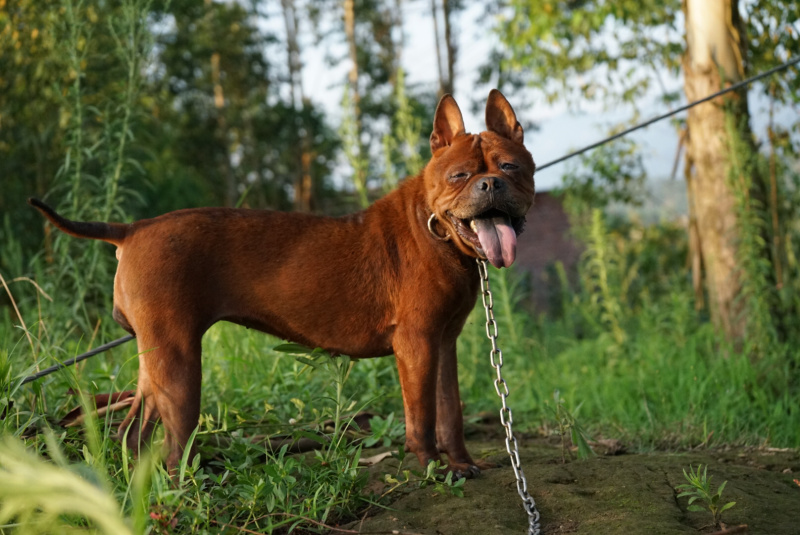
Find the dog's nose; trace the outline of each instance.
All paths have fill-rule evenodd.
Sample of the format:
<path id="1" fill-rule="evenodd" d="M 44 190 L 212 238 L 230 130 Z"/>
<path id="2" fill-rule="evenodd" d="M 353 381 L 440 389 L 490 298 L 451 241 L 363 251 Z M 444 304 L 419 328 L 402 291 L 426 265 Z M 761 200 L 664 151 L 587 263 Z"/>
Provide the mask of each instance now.
<path id="1" fill-rule="evenodd" d="M 475 187 L 475 193 L 495 193 L 505 188 L 505 182 L 501 179 L 497 177 L 491 176 L 481 178 L 476 184 Z"/>

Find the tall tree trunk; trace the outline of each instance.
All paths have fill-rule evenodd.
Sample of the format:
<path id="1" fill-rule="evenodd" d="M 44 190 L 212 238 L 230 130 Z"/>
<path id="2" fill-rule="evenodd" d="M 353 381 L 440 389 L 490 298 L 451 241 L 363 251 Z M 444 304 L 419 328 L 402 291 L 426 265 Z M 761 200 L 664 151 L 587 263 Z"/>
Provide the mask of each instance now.
<path id="1" fill-rule="evenodd" d="M 437 0 L 431 0 L 431 10 L 434 29 L 434 39 L 437 64 L 437 69 L 439 85 L 438 97 L 441 98 L 445 93 L 445 77 L 442 57 L 441 44 L 440 29 Z"/>
<path id="2" fill-rule="evenodd" d="M 360 95 L 358 85 L 359 72 L 358 67 L 358 63 L 357 44 L 355 34 L 355 15 L 354 0 L 344 0 L 344 10 L 345 32 L 348 44 L 349 56 L 351 63 L 351 67 L 348 73 L 348 80 L 352 94 L 353 102 L 357 115 L 356 119 L 360 122 Z"/>
<path id="3" fill-rule="evenodd" d="M 444 33 L 447 68 L 447 78 L 443 88 L 444 93 L 450 94 L 454 94 L 454 67 L 456 59 L 456 45 L 454 41 L 451 28 L 452 24 L 452 0 L 442 0 L 442 4 L 444 24 Z"/>
<path id="4" fill-rule="evenodd" d="M 360 204 L 364 207 L 368 205 L 366 180 L 367 176 L 367 170 L 362 164 L 364 157 L 364 150 L 361 140 L 362 123 L 361 117 L 359 83 L 358 52 L 355 31 L 355 13 L 354 0 L 343 0 L 345 32 L 348 45 L 351 68 L 348 74 L 348 79 L 352 101 L 354 125 L 354 157 L 356 161 L 354 166 L 354 184 L 359 195 Z"/>
<path id="5" fill-rule="evenodd" d="M 292 105 L 296 110 L 305 98 L 302 83 L 302 66 L 300 58 L 300 50 L 298 40 L 298 22 L 296 9 L 294 0 L 281 0 L 282 11 L 287 39 L 287 64 L 289 71 L 290 88 Z"/>
<path id="6" fill-rule="evenodd" d="M 308 212 L 312 210 L 313 183 L 311 172 L 311 158 L 308 127 L 303 125 L 303 117 L 301 113 L 306 103 L 302 80 L 302 66 L 298 36 L 298 22 L 297 11 L 294 0 L 281 0 L 281 4 L 287 38 L 287 63 L 289 74 L 291 104 L 294 111 L 295 128 L 304 133 L 300 144 L 294 148 L 295 164 L 293 172 L 294 196 L 294 208 L 298 211 Z"/>
<path id="7" fill-rule="evenodd" d="M 431 0 L 431 10 L 434 27 L 434 38 L 438 72 L 439 88 L 439 98 L 445 94 L 452 94 L 454 91 L 454 69 L 456 50 L 456 46 L 453 39 L 452 30 L 452 18 L 453 12 L 451 0 Z M 443 36 L 440 28 L 439 15 L 440 8 L 442 13 Z M 444 43 L 444 50 L 442 50 L 442 43 Z"/>
<path id="8" fill-rule="evenodd" d="M 687 118 L 688 134 L 686 155 L 687 173 L 687 185 L 691 210 L 696 221 L 697 238 L 708 291 L 710 311 L 713 323 L 732 340 L 741 340 L 744 335 L 743 299 L 738 299 L 743 284 L 737 266 L 737 246 L 738 236 L 735 197 L 730 185 L 730 149 L 733 135 L 752 136 L 747 132 L 732 132 L 730 125 L 735 124 L 737 128 L 749 128 L 746 92 L 723 96 L 690 109 Z M 685 94 L 689 101 L 696 100 L 742 79 L 744 70 L 741 48 L 740 20 L 736 0 L 684 0 L 687 48 L 683 60 Z M 725 114 L 733 114 L 733 122 Z"/>
<path id="9" fill-rule="evenodd" d="M 221 161 L 219 162 L 220 170 L 225 183 L 224 198 L 225 206 L 231 207 L 235 205 L 238 199 L 238 189 L 236 179 L 231 163 L 227 121 L 225 113 L 225 101 L 223 87 L 221 82 L 220 69 L 220 54 L 217 52 L 213 52 L 210 59 L 212 80 L 214 95 L 214 104 L 216 111 L 217 132 L 216 134 L 222 149 Z"/>

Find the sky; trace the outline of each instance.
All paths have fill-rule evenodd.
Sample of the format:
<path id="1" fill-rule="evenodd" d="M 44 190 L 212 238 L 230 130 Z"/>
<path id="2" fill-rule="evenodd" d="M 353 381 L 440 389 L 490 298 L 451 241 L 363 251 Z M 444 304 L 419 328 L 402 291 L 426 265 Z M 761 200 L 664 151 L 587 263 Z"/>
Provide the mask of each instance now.
<path id="1" fill-rule="evenodd" d="M 540 128 L 526 130 L 525 143 L 539 166 L 574 150 L 604 138 L 612 126 L 629 121 L 633 113 L 632 109 L 607 110 L 597 105 L 574 113 L 561 104 L 541 103 L 530 108 L 514 107 L 521 124 L 536 124 Z M 484 129 L 483 116 L 470 113 L 470 102 L 486 99 L 486 87 L 476 87 L 479 67 L 486 62 L 496 38 L 491 31 L 492 21 L 487 22 L 483 2 L 468 2 L 469 6 L 458 16 L 456 32 L 458 43 L 454 97 L 460 104 L 468 131 L 477 132 Z M 404 29 L 403 66 L 407 74 L 406 81 L 409 87 L 435 90 L 437 86 L 437 67 L 429 3 L 424 1 L 407 2 L 403 4 Z M 325 54 L 346 57 L 346 47 L 338 50 L 329 42 L 323 49 L 310 43 L 303 43 L 303 83 L 306 95 L 326 108 L 334 121 L 338 122 L 343 83 L 346 78 L 348 62 L 343 60 L 338 67 L 330 67 L 325 60 Z M 650 180 L 670 179 L 678 147 L 678 134 L 671 120 L 667 119 L 630 135 L 640 146 L 644 165 Z M 537 173 L 535 178 L 538 190 L 547 190 L 560 186 L 562 174 L 576 161 L 562 163 Z M 750 107 L 757 136 L 765 131 L 767 119 L 767 104 L 751 93 Z M 641 121 L 670 111 L 655 95 L 638 104 Z M 682 94 L 683 80 L 665 72 L 662 77 L 667 90 L 677 90 Z M 681 181 L 683 174 L 680 165 L 675 176 Z M 281 34 L 283 27 L 270 29 Z M 279 14 L 273 21 L 282 22 Z M 509 101 L 514 106 L 513 95 Z"/>
<path id="2" fill-rule="evenodd" d="M 537 164 L 541 165 L 576 149 L 605 137 L 610 127 L 628 119 L 630 110 L 614 112 L 595 108 L 588 108 L 580 113 L 569 112 L 563 105 L 544 104 L 530 109 L 514 107 L 521 124 L 538 124 L 538 130 L 529 129 L 526 133 L 525 141 Z M 491 22 L 485 24 L 484 8 L 480 2 L 473 2 L 459 16 L 457 23 L 458 48 L 454 95 L 462 110 L 467 131 L 477 132 L 485 129 L 482 115 L 471 113 L 470 101 L 486 99 L 486 87 L 475 88 L 479 67 L 486 62 L 495 38 L 491 32 Z M 429 2 L 403 2 L 404 36 L 403 65 L 409 87 L 435 90 L 437 86 L 437 67 Z M 347 60 L 336 67 L 329 66 L 325 60 L 325 53 L 346 56 L 346 49 L 331 51 L 332 44 L 326 43 L 326 49 L 321 49 L 308 42 L 303 44 L 303 84 L 306 95 L 326 108 L 334 120 L 338 121 L 343 82 L 346 78 Z M 634 135 L 634 139 L 642 145 L 643 160 L 649 176 L 663 178 L 670 176 L 678 144 L 677 134 L 669 121 L 664 121 Z M 558 164 L 536 174 L 537 190 L 548 190 L 560 185 L 562 173 L 567 169 L 567 164 Z M 652 115 L 663 113 L 665 109 L 652 106 Z M 281 34 L 284 28 L 275 26 L 271 30 Z M 281 22 L 280 16 L 271 18 L 277 23 Z M 646 119 L 649 107 L 644 107 Z"/>

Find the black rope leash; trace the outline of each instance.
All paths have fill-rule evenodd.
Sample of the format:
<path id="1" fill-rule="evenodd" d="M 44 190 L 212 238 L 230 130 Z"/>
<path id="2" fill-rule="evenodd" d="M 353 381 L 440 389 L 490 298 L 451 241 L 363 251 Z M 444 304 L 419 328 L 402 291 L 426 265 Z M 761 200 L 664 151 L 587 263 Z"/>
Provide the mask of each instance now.
<path id="1" fill-rule="evenodd" d="M 664 119 L 725 94 L 738 89 L 783 70 L 800 62 L 800 56 L 789 60 L 773 68 L 739 82 L 696 101 L 687 104 L 622 131 L 537 167 L 537 171 L 540 171 L 627 135 L 637 130 L 644 128 Z M 128 335 L 103 345 L 64 362 L 53 366 L 25 378 L 21 384 L 25 384 L 33 381 L 122 344 L 134 339 L 134 335 Z"/>
<path id="2" fill-rule="evenodd" d="M 28 383 L 55 372 L 72 365 L 127 342 L 135 338 L 133 335 L 128 335 L 108 343 L 68 360 L 40 371 L 37 373 L 27 377 L 22 381 L 21 385 Z"/>
<path id="3" fill-rule="evenodd" d="M 536 170 L 539 171 L 591 150 L 609 142 L 627 135 L 633 132 L 698 105 L 706 102 L 729 92 L 737 90 L 747 85 L 776 73 L 800 62 L 800 57 L 795 57 L 778 66 L 739 82 L 696 101 L 691 102 L 676 109 L 653 118 L 596 142 L 537 167 Z"/>

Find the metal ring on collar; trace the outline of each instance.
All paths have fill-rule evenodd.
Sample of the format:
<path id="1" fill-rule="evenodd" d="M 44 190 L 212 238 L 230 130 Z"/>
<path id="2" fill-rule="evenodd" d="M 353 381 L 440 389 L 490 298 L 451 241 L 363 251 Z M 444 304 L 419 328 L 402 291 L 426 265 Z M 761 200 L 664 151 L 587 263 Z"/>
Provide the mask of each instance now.
<path id="1" fill-rule="evenodd" d="M 433 227 L 433 223 L 436 218 L 435 213 L 432 213 L 427 222 L 427 227 L 430 232 L 437 240 L 442 241 L 448 241 L 451 237 L 449 232 L 444 237 L 440 236 L 434 231 Z"/>

